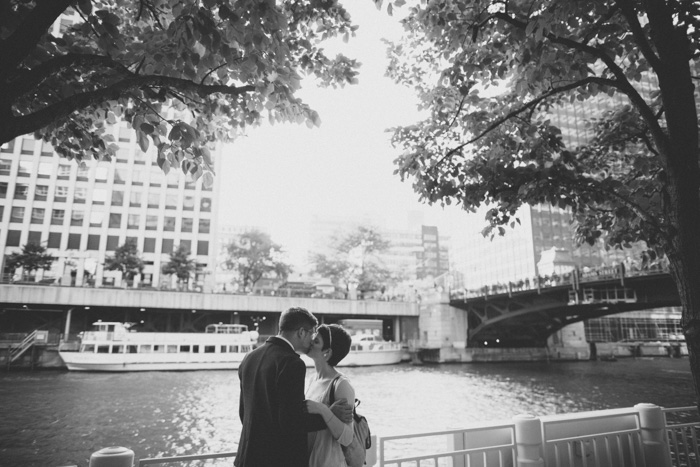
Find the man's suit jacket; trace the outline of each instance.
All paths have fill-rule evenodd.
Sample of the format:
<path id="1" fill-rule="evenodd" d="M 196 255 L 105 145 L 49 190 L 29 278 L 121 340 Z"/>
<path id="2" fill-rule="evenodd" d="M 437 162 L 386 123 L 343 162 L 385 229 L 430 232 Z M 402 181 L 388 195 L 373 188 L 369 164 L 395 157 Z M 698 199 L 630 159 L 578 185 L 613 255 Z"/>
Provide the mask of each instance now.
<path id="1" fill-rule="evenodd" d="M 305 408 L 304 399 L 306 365 L 288 343 L 277 337 L 270 337 L 263 345 L 248 353 L 240 365 L 238 370 L 241 388 L 239 414 L 243 425 L 237 453 L 234 464 L 239 467 L 308 467 L 307 432 L 326 428 L 322 417 L 308 413 Z"/>

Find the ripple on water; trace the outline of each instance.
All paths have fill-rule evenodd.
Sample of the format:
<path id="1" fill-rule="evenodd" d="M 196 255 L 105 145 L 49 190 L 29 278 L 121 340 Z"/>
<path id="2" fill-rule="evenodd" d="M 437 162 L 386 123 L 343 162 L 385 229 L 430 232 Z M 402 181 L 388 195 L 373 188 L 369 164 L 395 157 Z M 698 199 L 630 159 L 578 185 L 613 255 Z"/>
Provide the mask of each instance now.
<path id="1" fill-rule="evenodd" d="M 236 371 L 208 371 L 204 372 L 162 372 L 109 374 L 61 372 L 13 372 L 0 374 L 0 396 L 3 406 L 0 422 L 0 464 L 45 467 L 75 464 L 86 467 L 91 453 L 108 446 L 124 446 L 134 450 L 137 458 L 230 451 L 235 451 L 240 431 L 238 416 L 239 383 Z M 368 417 L 373 434 L 384 435 L 443 430 L 481 422 L 508 421 L 513 415 L 527 413 L 539 415 L 622 407 L 641 402 L 649 402 L 669 407 L 695 404 L 688 359 L 630 360 L 615 362 L 461 364 L 414 366 L 406 364 L 383 367 L 342 369 L 350 378 L 362 403 L 359 412 Z M 403 449 L 416 445 L 407 442 Z M 306 378 L 314 376 L 311 369 Z"/>

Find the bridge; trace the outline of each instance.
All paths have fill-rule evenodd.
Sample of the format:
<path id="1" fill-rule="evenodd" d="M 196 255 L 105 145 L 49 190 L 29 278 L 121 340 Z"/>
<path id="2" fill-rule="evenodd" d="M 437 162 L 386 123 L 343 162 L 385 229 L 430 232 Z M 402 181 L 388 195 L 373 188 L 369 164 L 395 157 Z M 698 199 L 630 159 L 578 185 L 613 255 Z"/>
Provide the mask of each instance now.
<path id="1" fill-rule="evenodd" d="M 392 326 L 384 331 L 394 334 L 399 332 L 400 318 L 411 317 L 416 321 L 419 314 L 418 304 L 409 302 L 366 300 L 345 300 L 314 298 L 190 292 L 113 288 L 102 287 L 98 288 L 31 284 L 0 284 L 0 328 L 3 333 L 24 332 L 39 328 L 52 328 L 70 334 L 81 331 L 98 319 L 105 321 L 143 322 L 146 330 L 175 331 L 200 330 L 212 322 L 239 323 L 258 326 L 261 334 L 276 334 L 277 319 L 282 311 L 293 306 L 305 307 L 320 319 L 362 318 L 385 319 Z M 25 329 L 12 329 L 21 321 Z"/>
<path id="2" fill-rule="evenodd" d="M 676 287 L 667 269 L 663 267 L 625 273 L 624 267 L 613 267 L 582 273 L 576 270 L 564 276 L 509 284 L 469 291 L 453 291 L 450 295 L 450 305 L 466 311 L 468 324 L 467 347 L 480 347 L 486 343 L 490 347 L 544 347 L 548 337 L 565 326 L 588 319 L 624 312 L 681 305 Z"/>

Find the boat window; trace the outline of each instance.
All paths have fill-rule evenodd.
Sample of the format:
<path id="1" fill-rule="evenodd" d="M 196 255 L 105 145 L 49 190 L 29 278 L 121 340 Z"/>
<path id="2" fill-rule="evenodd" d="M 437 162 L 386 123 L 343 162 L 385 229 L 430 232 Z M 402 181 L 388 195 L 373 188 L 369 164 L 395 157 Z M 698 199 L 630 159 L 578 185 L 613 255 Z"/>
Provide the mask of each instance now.
<path id="1" fill-rule="evenodd" d="M 355 345 L 351 345 L 351 350 L 356 350 L 354 351 L 361 350 L 361 346 L 357 344 L 353 344 Z"/>
<path id="2" fill-rule="evenodd" d="M 193 345 L 192 348 L 192 353 L 199 353 L 199 345 Z"/>
<path id="3" fill-rule="evenodd" d="M 146 344 L 144 345 L 140 345 L 139 352 L 140 353 L 151 353 L 152 351 L 152 347 L 150 344 Z"/>
<path id="4" fill-rule="evenodd" d="M 180 348 L 180 353 L 190 353 L 191 351 L 191 346 L 189 345 L 181 345 Z"/>
<path id="5" fill-rule="evenodd" d="M 178 347 L 177 345 L 168 345 L 167 348 L 167 353 L 177 353 Z"/>
<path id="6" fill-rule="evenodd" d="M 228 347 L 229 346 L 223 345 L 220 348 L 220 353 L 227 353 Z"/>
<path id="7" fill-rule="evenodd" d="M 229 347 L 229 351 L 232 353 L 237 353 L 238 351 L 238 346 L 236 345 L 230 345 Z"/>
<path id="8" fill-rule="evenodd" d="M 108 325 L 107 327 L 107 331 L 110 332 L 114 332 L 115 330 L 115 325 Z"/>
<path id="9" fill-rule="evenodd" d="M 166 346 L 157 344 L 153 346 L 153 352 L 156 353 L 165 353 L 165 347 Z"/>
<path id="10" fill-rule="evenodd" d="M 240 348 L 241 353 L 245 353 L 251 350 L 249 345 L 241 345 Z"/>
<path id="11" fill-rule="evenodd" d="M 137 345 L 127 345 L 127 353 L 138 353 Z"/>
<path id="12" fill-rule="evenodd" d="M 81 350 L 81 352 L 90 353 L 94 353 L 95 351 L 95 345 L 93 344 L 83 344 Z"/>
<path id="13" fill-rule="evenodd" d="M 206 345 L 208 346 L 204 346 L 204 353 L 216 353 L 216 346 L 214 345 Z"/>
<path id="14" fill-rule="evenodd" d="M 97 347 L 97 353 L 109 353 L 109 350 L 110 346 L 108 345 L 100 345 L 98 346 Z"/>
<path id="15" fill-rule="evenodd" d="M 111 353 L 115 354 L 119 354 L 124 353 L 124 346 L 122 345 L 113 345 L 111 348 Z"/>

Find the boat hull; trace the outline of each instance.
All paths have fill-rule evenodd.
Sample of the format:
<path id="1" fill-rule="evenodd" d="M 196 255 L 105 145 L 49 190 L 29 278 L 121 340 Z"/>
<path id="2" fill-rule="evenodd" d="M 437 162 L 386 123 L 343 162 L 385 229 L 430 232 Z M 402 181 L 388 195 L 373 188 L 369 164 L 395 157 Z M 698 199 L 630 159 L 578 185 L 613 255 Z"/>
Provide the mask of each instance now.
<path id="1" fill-rule="evenodd" d="M 389 350 L 363 351 L 351 351 L 342 361 L 338 363 L 337 367 L 351 367 L 370 366 L 391 365 L 400 363 L 402 360 L 402 349 L 390 349 Z M 305 363 L 307 367 L 313 367 L 314 365 L 312 358 L 302 354 L 302 359 Z"/>
<path id="2" fill-rule="evenodd" d="M 169 354 L 160 355 L 148 354 L 144 355 L 134 354 L 119 355 L 82 353 L 78 352 L 59 352 L 68 370 L 74 371 L 119 372 L 142 371 L 182 371 L 205 370 L 237 370 L 245 354 L 244 353 L 214 354 L 206 358 L 208 354 L 190 355 L 176 354 L 179 358 L 173 361 Z"/>

